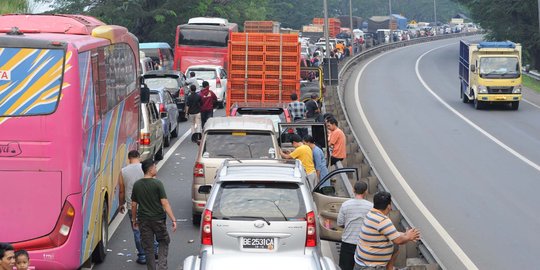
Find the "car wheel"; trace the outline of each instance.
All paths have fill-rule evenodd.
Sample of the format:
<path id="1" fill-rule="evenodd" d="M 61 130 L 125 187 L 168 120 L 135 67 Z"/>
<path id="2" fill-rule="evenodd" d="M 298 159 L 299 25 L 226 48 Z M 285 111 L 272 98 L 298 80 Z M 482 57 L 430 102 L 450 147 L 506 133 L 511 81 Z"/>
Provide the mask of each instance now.
<path id="1" fill-rule="evenodd" d="M 484 102 L 479 100 L 476 98 L 474 98 L 474 106 L 476 110 L 480 110 L 483 109 L 484 105 Z"/>
<path id="2" fill-rule="evenodd" d="M 158 161 L 163 159 L 163 154 L 164 150 L 163 143 L 160 147 L 160 148 L 156 153 L 154 158 L 156 159 L 154 160 L 158 160 Z"/>
<path id="3" fill-rule="evenodd" d="M 510 108 L 513 110 L 518 110 L 519 106 L 519 101 L 514 101 L 510 103 Z"/>
<path id="4" fill-rule="evenodd" d="M 171 134 L 170 133 L 166 133 L 168 134 L 164 135 L 164 139 L 163 143 L 164 147 L 169 147 L 170 143 Z"/>
<path id="5" fill-rule="evenodd" d="M 174 129 L 171 133 L 172 138 L 174 138 L 178 137 L 178 125 L 179 127 L 178 122 L 176 126 Z"/>
<path id="6" fill-rule="evenodd" d="M 187 121 L 186 114 L 185 112 L 181 113 L 179 115 L 179 122 L 183 122 Z"/>
<path id="7" fill-rule="evenodd" d="M 103 205 L 101 220 L 101 227 L 100 231 L 101 235 L 101 240 L 98 244 L 94 250 L 92 254 L 92 261 L 96 263 L 100 263 L 104 262 L 106 256 L 106 252 L 108 245 L 108 205 L 106 201 L 105 202 L 104 200 Z"/>

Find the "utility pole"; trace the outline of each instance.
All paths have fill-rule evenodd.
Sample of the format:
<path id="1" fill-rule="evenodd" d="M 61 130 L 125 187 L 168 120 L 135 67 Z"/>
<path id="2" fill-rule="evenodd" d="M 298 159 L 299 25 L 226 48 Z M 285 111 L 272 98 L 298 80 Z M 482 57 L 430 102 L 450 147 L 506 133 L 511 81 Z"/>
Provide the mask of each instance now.
<path id="1" fill-rule="evenodd" d="M 330 56 L 329 35 L 329 28 L 328 11 L 327 0 L 323 0 L 324 18 L 324 32 L 325 40 L 326 52 L 323 52 L 324 58 L 326 60 L 328 67 L 328 73 L 329 85 L 332 86 L 332 82 L 331 77 L 332 79 L 332 74 L 330 60 Z"/>
<path id="2" fill-rule="evenodd" d="M 438 24 L 437 21 L 437 15 L 436 4 L 436 0 L 434 0 L 434 18 L 435 28 L 437 29 Z"/>
<path id="3" fill-rule="evenodd" d="M 389 23 L 391 26 L 392 18 L 392 0 L 390 0 L 388 1 L 389 5 Z M 393 35 L 392 30 L 389 26 L 390 29 L 389 34 L 389 43 L 392 43 L 393 39 Z"/>
<path id="4" fill-rule="evenodd" d="M 349 47 L 353 48 L 350 51 L 350 56 L 353 56 L 354 54 L 354 45 L 355 47 L 354 40 L 353 32 L 354 28 L 353 26 L 352 11 L 352 0 L 349 0 L 350 18 L 350 29 L 351 45 L 353 45 Z"/>
<path id="5" fill-rule="evenodd" d="M 540 26 L 540 0 L 538 0 L 538 9 L 539 23 L 539 28 Z"/>

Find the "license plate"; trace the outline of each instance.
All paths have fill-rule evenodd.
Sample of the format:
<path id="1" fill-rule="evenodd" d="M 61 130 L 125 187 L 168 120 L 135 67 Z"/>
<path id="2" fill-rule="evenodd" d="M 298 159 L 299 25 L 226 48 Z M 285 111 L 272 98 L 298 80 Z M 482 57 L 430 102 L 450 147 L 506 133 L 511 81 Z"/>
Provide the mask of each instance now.
<path id="1" fill-rule="evenodd" d="M 258 249 L 273 250 L 275 247 L 275 240 L 274 238 L 264 237 L 243 237 L 242 240 L 242 247 L 245 249 Z"/>

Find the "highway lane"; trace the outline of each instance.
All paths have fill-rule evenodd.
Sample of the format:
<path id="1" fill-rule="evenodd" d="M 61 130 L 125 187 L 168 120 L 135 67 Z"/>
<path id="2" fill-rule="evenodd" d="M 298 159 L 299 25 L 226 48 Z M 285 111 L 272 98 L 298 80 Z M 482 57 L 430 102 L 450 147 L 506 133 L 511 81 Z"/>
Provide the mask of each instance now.
<path id="1" fill-rule="evenodd" d="M 535 210 L 540 201 L 536 194 L 540 187 L 540 172 L 537 167 L 540 162 L 540 109 L 525 102 L 521 104 L 519 111 L 504 110 L 500 108 L 477 112 L 470 104 L 463 104 L 459 99 L 458 60 L 459 39 L 451 39 L 394 50 L 379 56 L 357 68 L 346 81 L 345 105 L 355 133 L 360 139 L 372 162 L 385 184 L 413 224 L 421 229 L 424 240 L 447 269 L 509 269 L 530 268 L 535 265 L 536 244 L 540 239 L 540 220 Z M 418 75 L 415 69 L 418 61 Z M 452 109 L 445 107 L 444 102 Z"/>
<path id="2" fill-rule="evenodd" d="M 180 124 L 179 134 L 179 138 L 175 138 L 171 143 L 171 147 L 166 148 L 166 152 L 170 152 L 170 157 L 158 163 L 158 173 L 157 178 L 163 182 L 171 206 L 177 220 L 177 231 L 174 233 L 170 230 L 171 242 L 169 248 L 168 264 L 170 269 L 179 269 L 187 256 L 198 254 L 200 248 L 199 233 L 199 226 L 192 226 L 191 215 L 191 188 L 193 167 L 198 149 L 197 144 L 192 143 L 189 135 L 180 143 L 176 149 L 174 147 L 177 141 L 187 132 L 189 132 L 190 123 L 184 122 Z M 100 270 L 119 269 L 146 269 L 146 265 L 140 265 L 135 262 L 137 252 L 135 246 L 131 229 L 128 218 L 121 215 L 113 222 L 117 223 L 120 222 L 119 226 L 112 234 L 110 240 L 108 249 L 110 250 L 104 263 L 98 265 L 94 265 L 92 269 Z M 219 110 L 214 113 L 215 116 L 224 116 L 224 110 Z M 170 221 L 168 221 L 170 228 Z"/>

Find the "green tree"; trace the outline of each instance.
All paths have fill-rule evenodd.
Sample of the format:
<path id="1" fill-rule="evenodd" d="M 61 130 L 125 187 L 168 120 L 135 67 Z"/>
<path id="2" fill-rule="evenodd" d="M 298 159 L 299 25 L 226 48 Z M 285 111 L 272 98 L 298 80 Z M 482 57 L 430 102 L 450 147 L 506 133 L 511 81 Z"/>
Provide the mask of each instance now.
<path id="1" fill-rule="evenodd" d="M 469 7 L 473 20 L 478 23 L 483 29 L 487 30 L 486 38 L 490 40 L 509 40 L 523 44 L 525 60 L 530 62 L 535 67 L 540 69 L 540 38 L 538 20 L 538 4 L 537 0 L 454 0 Z"/>
<path id="2" fill-rule="evenodd" d="M 2 0 L 0 4 L 0 14 L 15 13 L 25 13 L 29 11 L 29 7 L 30 7 L 28 0 Z"/>

